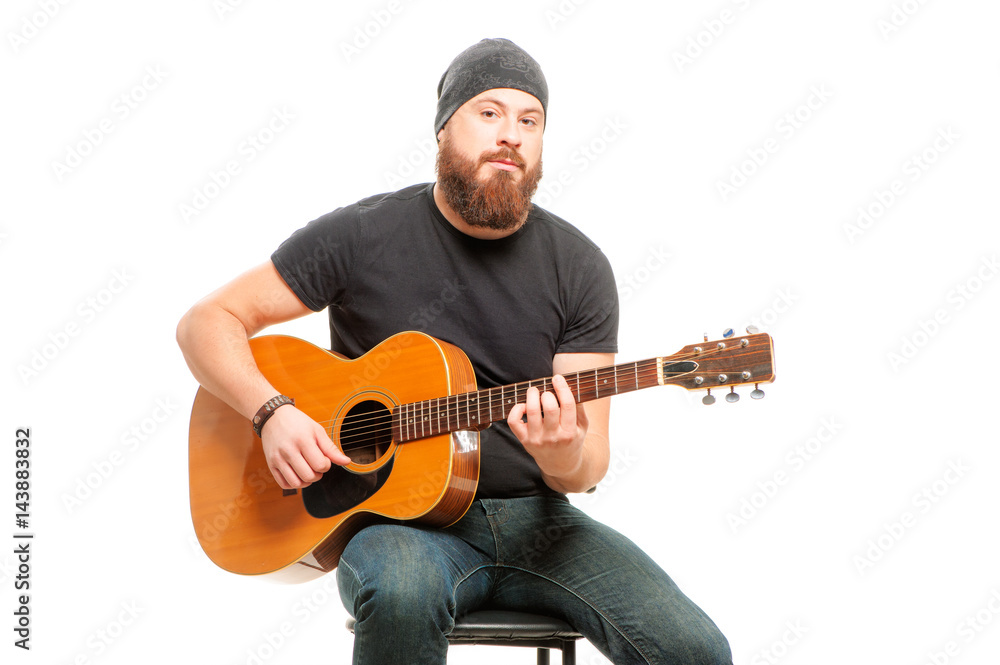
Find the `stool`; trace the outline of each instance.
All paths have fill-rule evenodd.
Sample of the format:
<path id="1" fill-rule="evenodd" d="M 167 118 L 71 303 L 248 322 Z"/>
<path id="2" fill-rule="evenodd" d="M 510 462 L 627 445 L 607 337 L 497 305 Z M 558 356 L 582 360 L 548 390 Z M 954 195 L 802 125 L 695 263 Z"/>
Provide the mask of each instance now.
<path id="1" fill-rule="evenodd" d="M 583 636 L 564 621 L 550 617 L 515 611 L 483 610 L 469 613 L 457 619 L 453 630 L 448 636 L 448 644 L 537 647 L 537 665 L 549 665 L 549 649 L 555 648 L 561 650 L 562 665 L 575 665 L 575 642 Z M 351 618 L 347 622 L 347 628 L 353 632 L 355 620 Z"/>

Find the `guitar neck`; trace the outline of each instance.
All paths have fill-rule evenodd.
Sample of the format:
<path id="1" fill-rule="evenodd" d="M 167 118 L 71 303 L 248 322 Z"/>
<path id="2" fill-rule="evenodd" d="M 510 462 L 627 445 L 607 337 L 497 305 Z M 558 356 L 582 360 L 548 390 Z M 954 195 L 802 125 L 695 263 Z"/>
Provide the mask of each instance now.
<path id="1" fill-rule="evenodd" d="M 463 430 L 480 430 L 494 422 L 506 420 L 511 409 L 517 404 L 525 402 L 528 389 L 535 386 L 540 392 L 552 391 L 552 378 L 545 378 L 400 405 L 393 409 L 392 424 L 394 439 L 401 442 Z M 587 370 L 563 375 L 577 403 L 595 400 L 664 384 L 664 377 L 692 371 L 697 367 L 696 363 L 688 361 L 666 363 L 670 359 L 661 357 L 646 360 Z"/>

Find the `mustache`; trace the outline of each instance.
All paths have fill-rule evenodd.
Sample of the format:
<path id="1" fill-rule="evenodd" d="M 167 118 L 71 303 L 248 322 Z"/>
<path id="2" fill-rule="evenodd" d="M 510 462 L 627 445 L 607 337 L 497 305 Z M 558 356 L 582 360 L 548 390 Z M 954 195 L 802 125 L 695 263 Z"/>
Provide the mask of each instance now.
<path id="1" fill-rule="evenodd" d="M 521 156 L 518 152 L 511 148 L 504 147 L 488 154 L 484 154 L 480 159 L 480 165 L 490 161 L 503 160 L 507 160 L 513 162 L 519 169 L 524 169 L 526 165 L 526 161 Z"/>

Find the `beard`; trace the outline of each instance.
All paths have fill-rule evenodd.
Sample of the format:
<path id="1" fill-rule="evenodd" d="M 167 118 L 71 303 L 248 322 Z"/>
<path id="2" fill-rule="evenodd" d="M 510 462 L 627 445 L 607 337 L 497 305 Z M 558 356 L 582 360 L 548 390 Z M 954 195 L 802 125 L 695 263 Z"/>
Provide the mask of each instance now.
<path id="1" fill-rule="evenodd" d="M 521 155 L 511 148 L 500 148 L 495 152 L 484 154 L 477 159 L 470 159 L 459 153 L 451 144 L 446 133 L 440 142 L 437 164 L 438 184 L 447 203 L 470 226 L 499 231 L 513 231 L 524 223 L 532 207 L 531 198 L 535 192 L 542 173 L 541 161 L 533 168 L 525 170 L 525 162 Z M 494 170 L 484 180 L 478 176 L 480 167 L 489 161 L 502 159 L 511 160 L 519 168 L 514 171 Z M 520 170 L 521 179 L 515 179 Z"/>

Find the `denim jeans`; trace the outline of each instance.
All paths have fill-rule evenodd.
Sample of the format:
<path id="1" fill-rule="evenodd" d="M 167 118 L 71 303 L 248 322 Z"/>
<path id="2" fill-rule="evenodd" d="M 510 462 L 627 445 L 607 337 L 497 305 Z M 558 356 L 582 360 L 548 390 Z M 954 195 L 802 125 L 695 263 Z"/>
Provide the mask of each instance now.
<path id="1" fill-rule="evenodd" d="M 664 571 L 628 539 L 559 498 L 533 497 L 513 499 L 476 501 L 460 522 L 441 530 L 414 525 L 388 524 L 368 527 L 352 538 L 336 570 L 341 598 L 355 620 L 354 664 L 445 664 L 448 636 L 458 616 L 479 608 L 517 610 L 554 616 L 569 622 L 615 664 L 645 663 L 699 665 L 732 664 L 729 643 L 709 617 L 680 591 Z"/>

